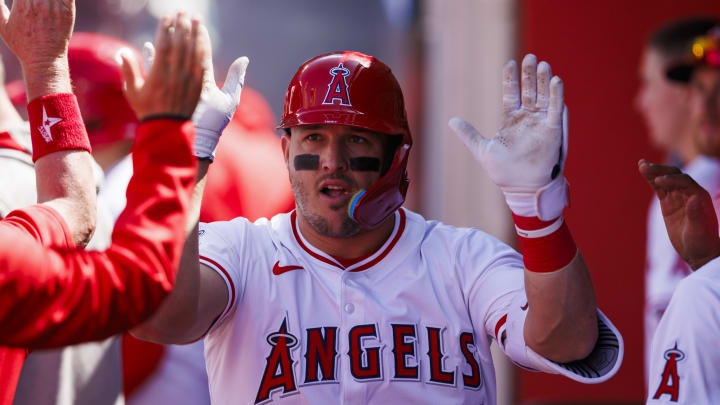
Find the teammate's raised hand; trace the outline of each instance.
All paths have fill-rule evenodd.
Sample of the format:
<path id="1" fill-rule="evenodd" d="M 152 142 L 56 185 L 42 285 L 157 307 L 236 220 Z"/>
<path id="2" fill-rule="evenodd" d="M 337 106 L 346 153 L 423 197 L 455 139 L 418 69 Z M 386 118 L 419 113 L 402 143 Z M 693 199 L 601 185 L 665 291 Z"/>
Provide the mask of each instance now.
<path id="1" fill-rule="evenodd" d="M 469 123 L 459 118 L 452 118 L 448 124 L 472 152 L 491 178 L 504 192 L 509 206 L 516 215 L 532 217 L 548 220 L 558 217 L 567 203 L 567 184 L 562 173 L 567 151 L 567 110 L 564 104 L 563 83 L 559 77 L 553 77 L 549 63 L 543 62 L 538 63 L 535 55 L 529 54 L 523 59 L 521 76 L 522 92 L 518 83 L 517 65 L 514 60 L 506 63 L 503 72 L 503 121 L 495 137 L 490 139 L 485 138 Z"/>
<path id="2" fill-rule="evenodd" d="M 140 62 L 127 53 L 121 53 L 126 90 L 125 94 L 139 119 L 160 115 L 190 118 L 196 107 L 202 87 L 204 71 L 204 60 L 209 49 L 201 34 L 205 29 L 198 19 L 183 12 L 179 12 L 174 15 L 162 17 L 157 31 L 155 41 L 157 50 L 154 56 L 155 60 L 150 69 L 147 78 L 143 78 L 140 68 Z"/>
<path id="3" fill-rule="evenodd" d="M 720 238 L 718 234 L 718 222 L 711 197 L 708 192 L 695 182 L 692 178 L 675 167 L 656 164 L 641 160 L 638 166 L 640 172 L 657 195 L 659 199 L 662 212 L 670 240 L 681 258 L 687 262 L 693 269 L 697 269 L 709 261 L 720 255 Z"/>
<path id="4" fill-rule="evenodd" d="M 14 0 L 10 10 L 3 0 L 0 4 L 0 34 L 8 46 L 24 66 L 29 65 L 49 65 L 57 59 L 66 55 L 69 41 L 73 29 L 75 17 L 75 0 Z"/>
<path id="5" fill-rule="evenodd" d="M 245 74 L 249 59 L 244 56 L 236 59 L 230 67 L 221 90 L 215 82 L 210 38 L 206 28 L 200 27 L 200 39 L 205 45 L 207 49 L 203 62 L 204 69 L 203 84 L 200 100 L 194 113 L 192 119 L 196 129 L 195 148 L 195 155 L 201 158 L 213 159 L 216 146 L 223 131 L 231 119 L 237 108 L 244 83 Z M 143 50 L 146 68 L 153 65 L 156 51 L 151 43 L 145 43 Z"/>

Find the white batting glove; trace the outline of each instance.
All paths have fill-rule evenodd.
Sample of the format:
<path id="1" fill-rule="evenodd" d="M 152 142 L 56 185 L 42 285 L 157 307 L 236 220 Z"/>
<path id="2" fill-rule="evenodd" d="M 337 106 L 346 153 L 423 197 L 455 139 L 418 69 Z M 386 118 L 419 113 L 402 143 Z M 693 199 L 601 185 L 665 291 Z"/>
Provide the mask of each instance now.
<path id="1" fill-rule="evenodd" d="M 550 65 L 545 62 L 538 64 L 535 56 L 529 53 L 522 61 L 522 97 L 520 96 L 517 75 L 517 64 L 510 60 L 503 69 L 503 123 L 493 139 L 485 139 L 471 124 L 457 117 L 450 119 L 449 125 L 471 151 L 491 178 L 501 189 L 511 210 L 518 216 L 537 217 L 544 221 L 555 219 L 561 215 L 564 207 L 568 204 L 568 184 L 563 174 L 563 170 L 568 148 L 567 108 L 564 104 L 562 79 L 552 76 Z"/>
<path id="2" fill-rule="evenodd" d="M 200 99 L 191 119 L 196 129 L 194 155 L 199 158 L 213 160 L 218 142 L 223 131 L 230 121 L 238 106 L 244 81 L 246 69 L 249 62 L 248 58 L 244 56 L 237 59 L 230 66 L 222 89 L 218 88 L 214 78 L 214 74 L 211 51 L 209 52 L 204 62 L 205 66 L 205 71 Z M 152 44 L 148 42 L 143 46 L 143 54 L 148 70 L 154 60 L 155 50 Z M 207 42 L 209 38 L 206 33 Z"/>

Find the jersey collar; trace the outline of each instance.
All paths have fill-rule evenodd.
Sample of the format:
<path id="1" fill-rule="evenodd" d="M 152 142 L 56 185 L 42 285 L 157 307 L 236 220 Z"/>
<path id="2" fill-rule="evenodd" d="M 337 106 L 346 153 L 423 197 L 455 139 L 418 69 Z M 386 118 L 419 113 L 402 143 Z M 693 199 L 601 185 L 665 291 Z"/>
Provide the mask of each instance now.
<path id="1" fill-rule="evenodd" d="M 383 245 L 374 252 L 364 257 L 351 265 L 346 267 L 341 263 L 330 255 L 311 245 L 301 234 L 297 221 L 297 216 L 296 211 L 292 211 L 290 220 L 295 241 L 303 251 L 314 259 L 323 263 L 344 271 L 353 272 L 359 272 L 371 268 L 383 260 L 393 249 L 404 233 L 406 225 L 406 214 L 404 208 L 399 208 L 395 213 L 395 224 L 392 232 Z"/>

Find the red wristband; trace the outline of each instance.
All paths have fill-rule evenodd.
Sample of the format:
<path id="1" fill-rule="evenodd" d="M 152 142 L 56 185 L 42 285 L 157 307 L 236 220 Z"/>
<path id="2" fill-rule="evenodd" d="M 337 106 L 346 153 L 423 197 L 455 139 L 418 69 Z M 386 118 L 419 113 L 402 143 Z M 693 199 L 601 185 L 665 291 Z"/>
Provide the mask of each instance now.
<path id="1" fill-rule="evenodd" d="M 53 94 L 40 97 L 33 100 L 27 105 L 28 114 L 31 130 L 31 137 L 33 149 L 33 161 L 53 152 L 64 150 L 73 150 L 77 149 L 91 151 L 90 143 L 81 115 L 75 95 L 65 93 L 61 94 Z"/>
<path id="2" fill-rule="evenodd" d="M 577 252 L 577 248 L 566 224 L 561 217 L 551 221 L 543 221 L 535 217 L 521 217 L 513 214 L 524 263 L 526 269 L 535 272 L 552 272 L 567 266 L 574 258 Z"/>

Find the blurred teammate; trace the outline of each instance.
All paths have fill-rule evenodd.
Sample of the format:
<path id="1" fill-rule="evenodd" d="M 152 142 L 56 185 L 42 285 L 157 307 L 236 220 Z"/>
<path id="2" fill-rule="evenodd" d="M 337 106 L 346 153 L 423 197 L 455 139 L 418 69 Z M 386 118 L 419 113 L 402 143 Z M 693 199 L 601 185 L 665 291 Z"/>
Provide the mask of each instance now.
<path id="1" fill-rule="evenodd" d="M 652 143 L 667 154 L 668 163 L 679 166 L 702 186 L 713 194 L 720 191 L 720 161 L 704 154 L 698 141 L 700 126 L 698 119 L 691 117 L 691 90 L 686 78 L 667 78 L 666 71 L 687 57 L 690 46 L 696 38 L 705 34 L 719 20 L 708 17 L 696 17 L 668 22 L 652 33 L 644 49 L 640 71 L 641 85 L 636 96 L 636 108 L 644 117 Z M 678 282 L 692 272 L 686 263 L 677 255 L 668 238 L 658 199 L 654 197 L 649 207 L 647 219 L 646 265 L 645 272 L 646 295 L 644 313 L 645 359 L 645 370 L 647 374 L 651 343 L 657 325 L 668 304 L 673 291 Z"/>
<path id="2" fill-rule="evenodd" d="M 658 196 L 670 241 L 679 255 L 694 272 L 679 282 L 655 333 L 651 346 L 647 404 L 720 404 L 720 352 L 717 348 L 720 334 L 720 319 L 717 312 L 720 302 L 720 244 L 717 217 L 710 194 L 689 176 L 675 167 L 656 165 L 640 161 L 640 171 Z M 689 79 L 692 90 L 690 105 L 692 117 L 700 121 L 699 141 L 703 151 L 712 156 L 720 157 L 720 25 L 692 43 L 693 61 L 674 66 L 668 73 L 671 77 Z"/>
<path id="3" fill-rule="evenodd" d="M 113 235 L 113 243 L 106 252 L 86 252 L 73 249 L 74 244 L 85 244 L 93 230 L 95 197 L 88 154 L 77 149 L 89 150 L 89 145 L 70 85 L 67 63 L 67 44 L 74 21 L 74 3 L 36 2 L 17 0 L 9 11 L 3 4 L 0 34 L 21 61 L 30 101 L 28 106 L 38 181 L 38 200 L 46 203 L 8 214 L 7 219 L 0 223 L 3 252 L 0 256 L 0 329 L 0 344 L 17 347 L 44 348 L 98 339 L 114 334 L 144 319 L 160 302 L 172 285 L 173 274 L 184 235 L 185 219 L 196 166 L 192 153 L 192 126 L 181 118 L 191 116 L 198 99 L 203 69 L 201 62 L 206 49 L 197 34 L 204 28 L 184 15 L 164 19 L 157 38 L 162 68 L 153 69 L 145 82 L 131 61 L 125 58 L 128 95 L 136 111 L 145 121 L 138 131 L 134 163 L 138 175 L 129 186 L 129 203 Z M 0 361 L 2 404 L 10 403 L 24 351 L 3 350 Z M 33 239 L 53 246 L 52 250 L 41 248 Z"/>
<path id="4" fill-rule="evenodd" d="M 495 403 L 495 378 L 488 346 L 492 338 L 518 365 L 564 375 L 582 382 L 601 382 L 614 374 L 622 359 L 622 343 L 618 333 L 596 308 L 592 282 L 560 214 L 567 201 L 567 188 L 562 171 L 567 143 L 562 82 L 551 74 L 549 65 L 528 54 L 522 63 L 522 98 L 515 63 L 508 63 L 504 72 L 504 125 L 493 140 L 485 140 L 467 123 L 457 118 L 450 123 L 503 191 L 516 219 L 525 259 L 498 241 L 476 229 L 461 229 L 429 221 L 401 207 L 408 185 L 406 165 L 412 143 L 400 87 L 388 67 L 374 57 L 355 52 L 337 52 L 316 57 L 301 65 L 288 88 L 281 127 L 287 131 L 281 140 L 296 203 L 296 211 L 251 223 L 244 219 L 204 224 L 187 240 L 178 280 L 165 305 L 146 323 L 133 330 L 134 335 L 158 342 L 187 343 L 205 337 L 205 351 L 212 401 L 216 404 L 255 403 Z"/>

